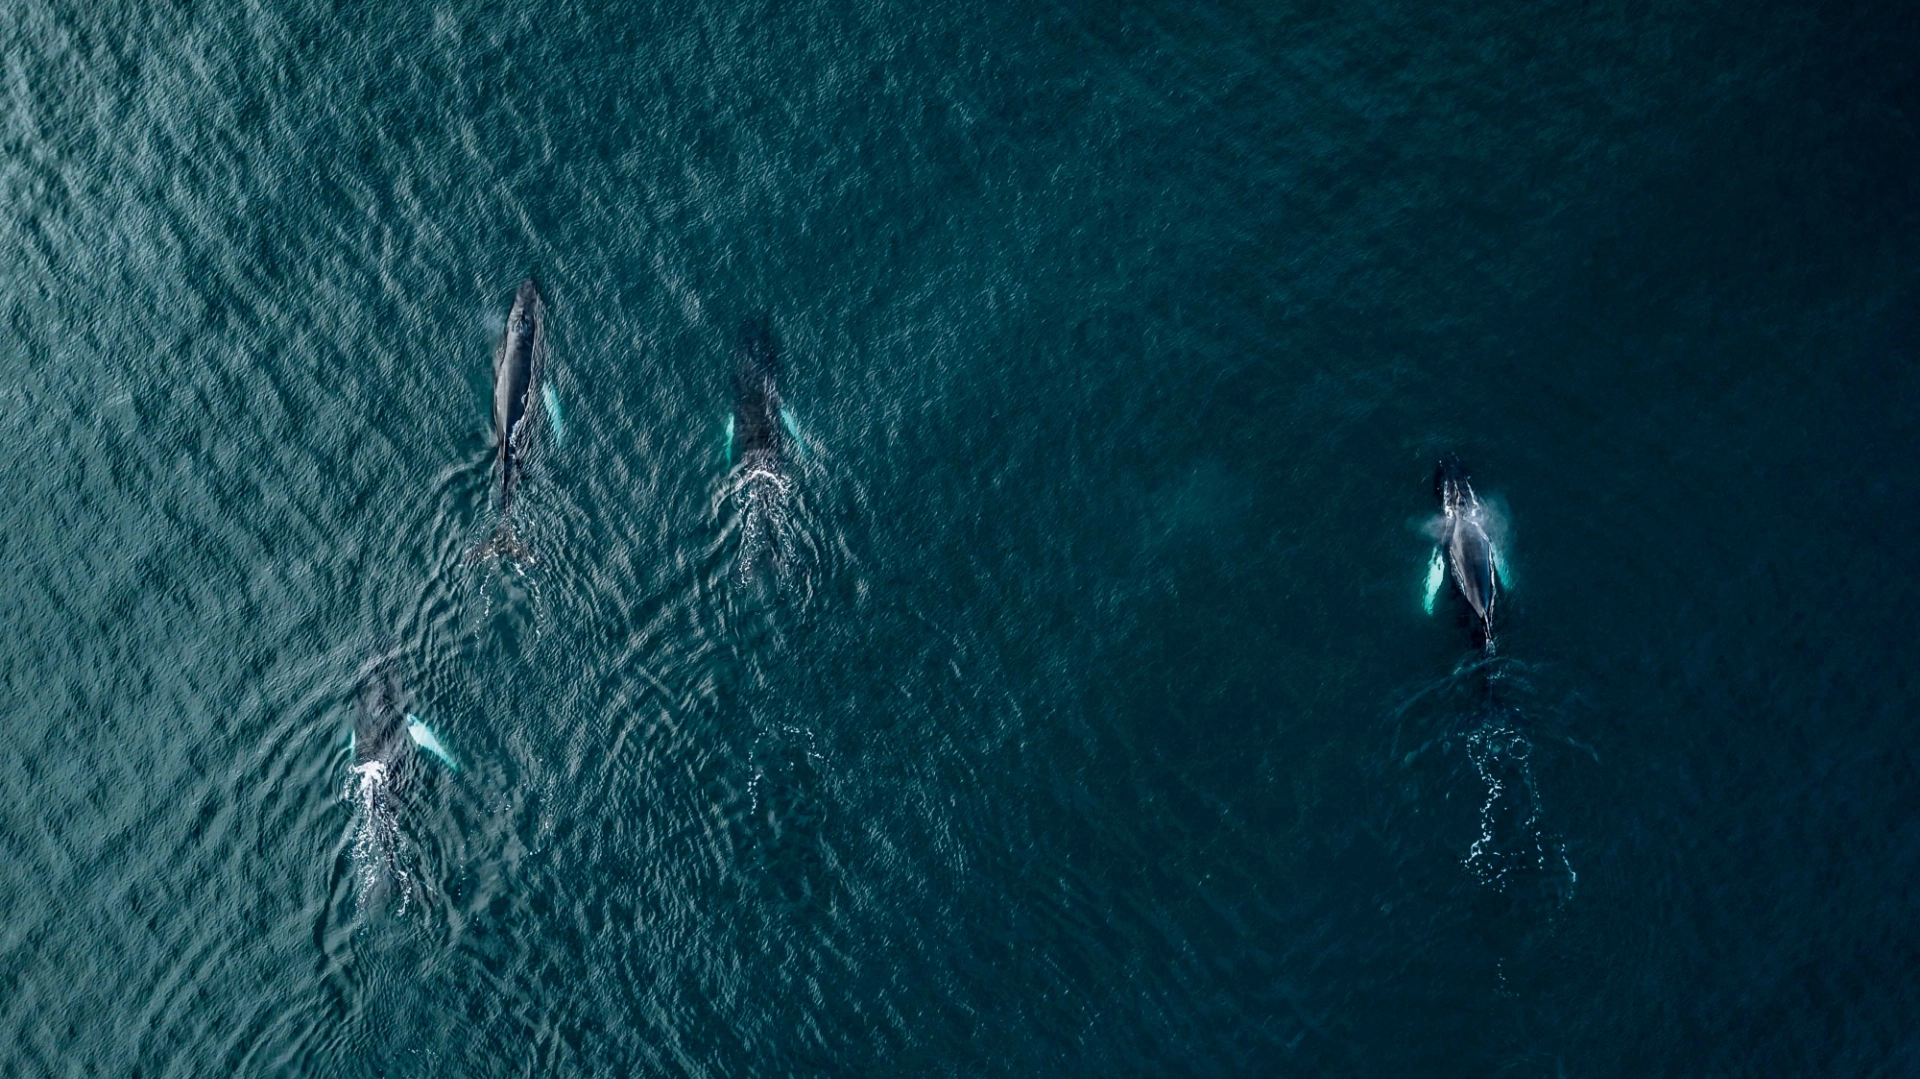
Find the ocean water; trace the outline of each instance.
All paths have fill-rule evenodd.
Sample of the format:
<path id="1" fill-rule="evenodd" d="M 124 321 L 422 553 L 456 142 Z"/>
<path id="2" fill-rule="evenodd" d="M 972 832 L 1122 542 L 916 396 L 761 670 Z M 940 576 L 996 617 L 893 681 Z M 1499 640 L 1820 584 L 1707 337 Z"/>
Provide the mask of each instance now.
<path id="1" fill-rule="evenodd" d="M 1920 789 L 1914 735 L 1916 292 L 1920 266 L 1920 8 L 1829 3 L 932 3 L 69 3 L 0 4 L 0 423 L 12 452 L 0 529 L 6 754 L 0 758 L 0 1074 L 31 1076 L 1899 1075 L 1920 1072 Z M 803 448 L 776 522 L 793 555 L 770 584 L 739 572 L 746 530 L 724 452 L 737 327 L 768 317 Z M 530 562 L 464 560 L 497 519 L 488 370 L 515 285 L 532 273 L 548 298 L 546 379 L 566 417 L 539 427 L 512 514 Z M 1493 657 L 1476 655 L 1453 604 L 1422 612 L 1436 458 L 1458 452 L 1504 524 L 1510 586 Z M 392 818 L 404 882 L 371 857 L 348 744 L 364 669 L 379 654 L 460 769 L 424 757 Z"/>

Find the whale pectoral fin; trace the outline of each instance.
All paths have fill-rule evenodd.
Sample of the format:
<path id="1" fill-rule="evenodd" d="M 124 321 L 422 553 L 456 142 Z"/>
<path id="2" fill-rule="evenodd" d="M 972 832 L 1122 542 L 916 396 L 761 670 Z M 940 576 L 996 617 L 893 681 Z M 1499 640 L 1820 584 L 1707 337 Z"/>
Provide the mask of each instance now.
<path id="1" fill-rule="evenodd" d="M 796 449 L 796 455 L 804 460 L 806 451 L 806 442 L 795 416 L 789 409 L 782 407 L 780 411 L 780 417 L 783 426 L 794 441 Z"/>
<path id="2" fill-rule="evenodd" d="M 1434 613 L 1434 608 L 1437 597 L 1446 579 L 1446 567 L 1443 549 L 1435 548 L 1431 557 L 1425 581 L 1423 604 L 1424 612 L 1430 616 Z"/>
<path id="3" fill-rule="evenodd" d="M 542 396 L 548 418 L 554 433 L 556 445 L 564 445 L 566 436 L 563 413 L 557 391 L 549 383 L 542 386 Z"/>
<path id="4" fill-rule="evenodd" d="M 441 760 L 450 770 L 458 772 L 459 766 L 457 762 L 431 729 L 416 716 L 409 714 L 407 718 L 409 737 L 422 749 Z"/>
<path id="5" fill-rule="evenodd" d="M 1502 589 L 1512 589 L 1512 581 L 1506 561 L 1498 546 L 1490 544 L 1489 547 L 1494 575 L 1498 586 Z"/>
<path id="6" fill-rule="evenodd" d="M 736 416 L 729 414 L 726 423 L 723 439 L 723 457 L 727 467 L 731 469 L 733 462 L 733 447 L 735 432 Z"/>

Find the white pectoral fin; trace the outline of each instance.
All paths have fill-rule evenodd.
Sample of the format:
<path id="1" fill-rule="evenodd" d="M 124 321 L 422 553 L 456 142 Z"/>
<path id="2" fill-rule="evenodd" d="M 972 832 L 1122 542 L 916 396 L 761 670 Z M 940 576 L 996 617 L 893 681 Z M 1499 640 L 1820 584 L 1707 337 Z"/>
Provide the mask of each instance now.
<path id="1" fill-rule="evenodd" d="M 780 425 L 787 429 L 787 434 L 793 435 L 793 449 L 803 457 L 806 453 L 806 438 L 801 437 L 801 420 L 793 419 L 793 409 L 780 409 Z"/>
<path id="2" fill-rule="evenodd" d="M 1427 615 L 1432 615 L 1437 597 L 1445 581 L 1447 572 L 1444 553 L 1441 548 L 1435 548 L 1429 563 L 1424 589 L 1423 608 Z"/>
<path id="3" fill-rule="evenodd" d="M 565 445 L 566 435 L 563 413 L 558 394 L 550 382 L 542 385 L 542 396 L 548 418 L 554 433 L 556 444 Z"/>
<path id="4" fill-rule="evenodd" d="M 733 446 L 735 430 L 736 417 L 730 413 L 727 418 L 723 440 L 723 456 L 728 469 L 733 465 Z"/>
<path id="5" fill-rule="evenodd" d="M 416 716 L 409 714 L 407 718 L 409 736 L 419 747 L 441 760 L 449 769 L 457 772 L 459 768 L 458 764 L 430 727 Z"/>
<path id="6" fill-rule="evenodd" d="M 1512 589 L 1512 581 L 1506 561 L 1498 545 L 1489 544 L 1493 568 L 1499 587 L 1506 589 Z"/>

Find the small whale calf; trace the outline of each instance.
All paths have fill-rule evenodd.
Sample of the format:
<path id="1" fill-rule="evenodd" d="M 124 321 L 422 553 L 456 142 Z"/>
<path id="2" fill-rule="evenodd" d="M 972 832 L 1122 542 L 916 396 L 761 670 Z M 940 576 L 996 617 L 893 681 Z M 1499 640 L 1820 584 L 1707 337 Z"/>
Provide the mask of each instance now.
<path id="1" fill-rule="evenodd" d="M 528 403 L 541 378 L 546 352 L 544 300 L 532 276 L 519 284 L 494 363 L 494 401 L 493 414 L 496 445 L 496 479 L 501 495 L 501 520 L 495 533 L 472 550 L 467 559 L 473 562 L 496 554 L 520 559 L 528 558 L 529 552 L 513 535 L 511 508 L 529 438 Z M 557 413 L 557 398 L 549 398 L 549 407 Z"/>

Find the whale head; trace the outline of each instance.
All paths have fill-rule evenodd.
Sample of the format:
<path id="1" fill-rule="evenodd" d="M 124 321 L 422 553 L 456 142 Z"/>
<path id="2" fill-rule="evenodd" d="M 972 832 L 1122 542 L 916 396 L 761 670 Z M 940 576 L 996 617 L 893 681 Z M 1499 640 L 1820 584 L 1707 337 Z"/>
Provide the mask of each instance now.
<path id="1" fill-rule="evenodd" d="M 1467 510 L 1475 503 L 1476 499 L 1464 468 L 1456 456 L 1449 454 L 1437 464 L 1434 479 L 1435 493 L 1443 511 L 1450 517 Z"/>

